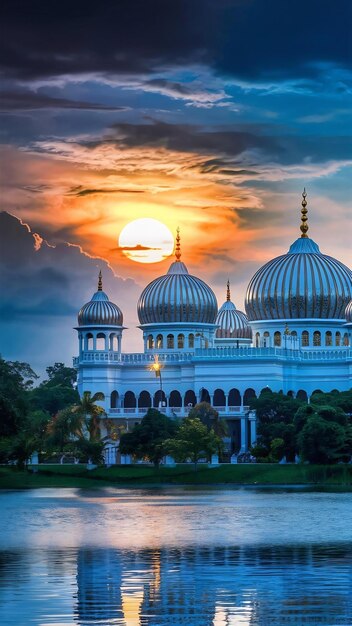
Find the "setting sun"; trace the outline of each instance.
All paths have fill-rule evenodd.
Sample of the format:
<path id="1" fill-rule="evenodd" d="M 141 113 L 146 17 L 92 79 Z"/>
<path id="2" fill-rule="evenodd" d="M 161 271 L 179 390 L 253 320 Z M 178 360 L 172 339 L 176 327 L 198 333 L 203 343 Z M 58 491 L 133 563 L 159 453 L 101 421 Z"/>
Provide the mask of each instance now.
<path id="1" fill-rule="evenodd" d="M 157 220 L 150 218 L 141 218 L 133 221 L 127 224 L 122 230 L 119 237 L 119 247 L 125 256 L 134 261 L 141 263 L 156 263 L 163 260 L 172 254 L 174 243 L 174 239 L 172 234 L 165 224 Z"/>

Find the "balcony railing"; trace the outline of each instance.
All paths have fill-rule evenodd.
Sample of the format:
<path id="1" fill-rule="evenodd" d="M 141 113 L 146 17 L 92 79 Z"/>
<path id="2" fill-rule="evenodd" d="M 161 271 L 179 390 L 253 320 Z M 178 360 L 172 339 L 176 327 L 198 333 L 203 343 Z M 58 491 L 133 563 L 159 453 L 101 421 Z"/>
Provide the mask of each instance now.
<path id="1" fill-rule="evenodd" d="M 114 417 L 139 418 L 147 413 L 149 407 L 137 407 L 129 408 L 120 407 L 116 408 L 111 408 L 107 409 L 108 416 Z M 248 412 L 250 408 L 249 406 L 231 406 L 225 407 L 214 407 L 219 413 L 221 417 L 242 416 Z M 158 407 L 158 410 L 166 415 L 171 416 L 186 417 L 189 413 L 192 407 Z"/>

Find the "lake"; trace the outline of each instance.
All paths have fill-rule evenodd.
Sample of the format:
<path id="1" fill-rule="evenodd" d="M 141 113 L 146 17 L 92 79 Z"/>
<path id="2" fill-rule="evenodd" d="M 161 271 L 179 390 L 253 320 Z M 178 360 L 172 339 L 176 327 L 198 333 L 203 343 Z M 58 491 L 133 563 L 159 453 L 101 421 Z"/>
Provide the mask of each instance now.
<path id="1" fill-rule="evenodd" d="M 339 626 L 352 625 L 352 494 L 316 492 L 303 489 L 190 488 L 126 489 L 107 488 L 94 491 L 75 489 L 44 489 L 0 493 L 0 625 L 5 626 L 116 626 L 306 626 L 315 625 Z"/>

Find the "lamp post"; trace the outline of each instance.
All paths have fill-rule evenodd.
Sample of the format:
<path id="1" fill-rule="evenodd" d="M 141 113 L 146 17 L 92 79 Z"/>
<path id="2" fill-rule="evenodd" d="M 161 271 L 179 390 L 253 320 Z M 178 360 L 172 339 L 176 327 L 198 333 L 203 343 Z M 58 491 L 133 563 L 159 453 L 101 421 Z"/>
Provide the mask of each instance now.
<path id="1" fill-rule="evenodd" d="M 159 376 L 160 388 L 160 398 L 159 407 L 162 406 L 163 400 L 162 376 L 161 374 L 162 366 L 158 359 L 158 356 L 156 354 L 154 362 L 150 367 L 150 370 L 155 372 L 155 374 L 158 379 Z"/>

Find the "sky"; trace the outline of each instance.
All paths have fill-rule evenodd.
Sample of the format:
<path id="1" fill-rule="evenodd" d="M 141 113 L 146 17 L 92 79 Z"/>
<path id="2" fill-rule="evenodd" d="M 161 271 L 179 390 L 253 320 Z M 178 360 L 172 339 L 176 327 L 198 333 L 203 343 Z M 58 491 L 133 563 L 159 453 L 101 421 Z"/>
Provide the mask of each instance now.
<path id="1" fill-rule="evenodd" d="M 290 3 L 277 0 L 157 0 L 81 1 L 4 0 L 1 9 L 1 142 L 0 287 L 0 352 L 5 358 L 28 361 L 39 373 L 56 360 L 69 364 L 77 349 L 75 330 L 77 311 L 95 292 L 98 270 L 102 270 L 105 290 L 124 312 L 124 351 L 142 351 L 142 342 L 136 312 L 138 296 L 149 281 L 166 272 L 172 259 L 142 265 L 126 257 L 118 242 L 120 231 L 136 218 L 156 218 L 174 233 L 180 227 L 182 258 L 191 273 L 205 280 L 214 289 L 220 306 L 225 299 L 227 279 L 231 281 L 232 301 L 242 310 L 246 287 L 253 273 L 268 260 L 285 252 L 299 234 L 301 192 L 307 187 L 310 234 L 323 251 L 351 266 L 352 95 L 352 3 L 348 0 L 296 0 Z"/>

